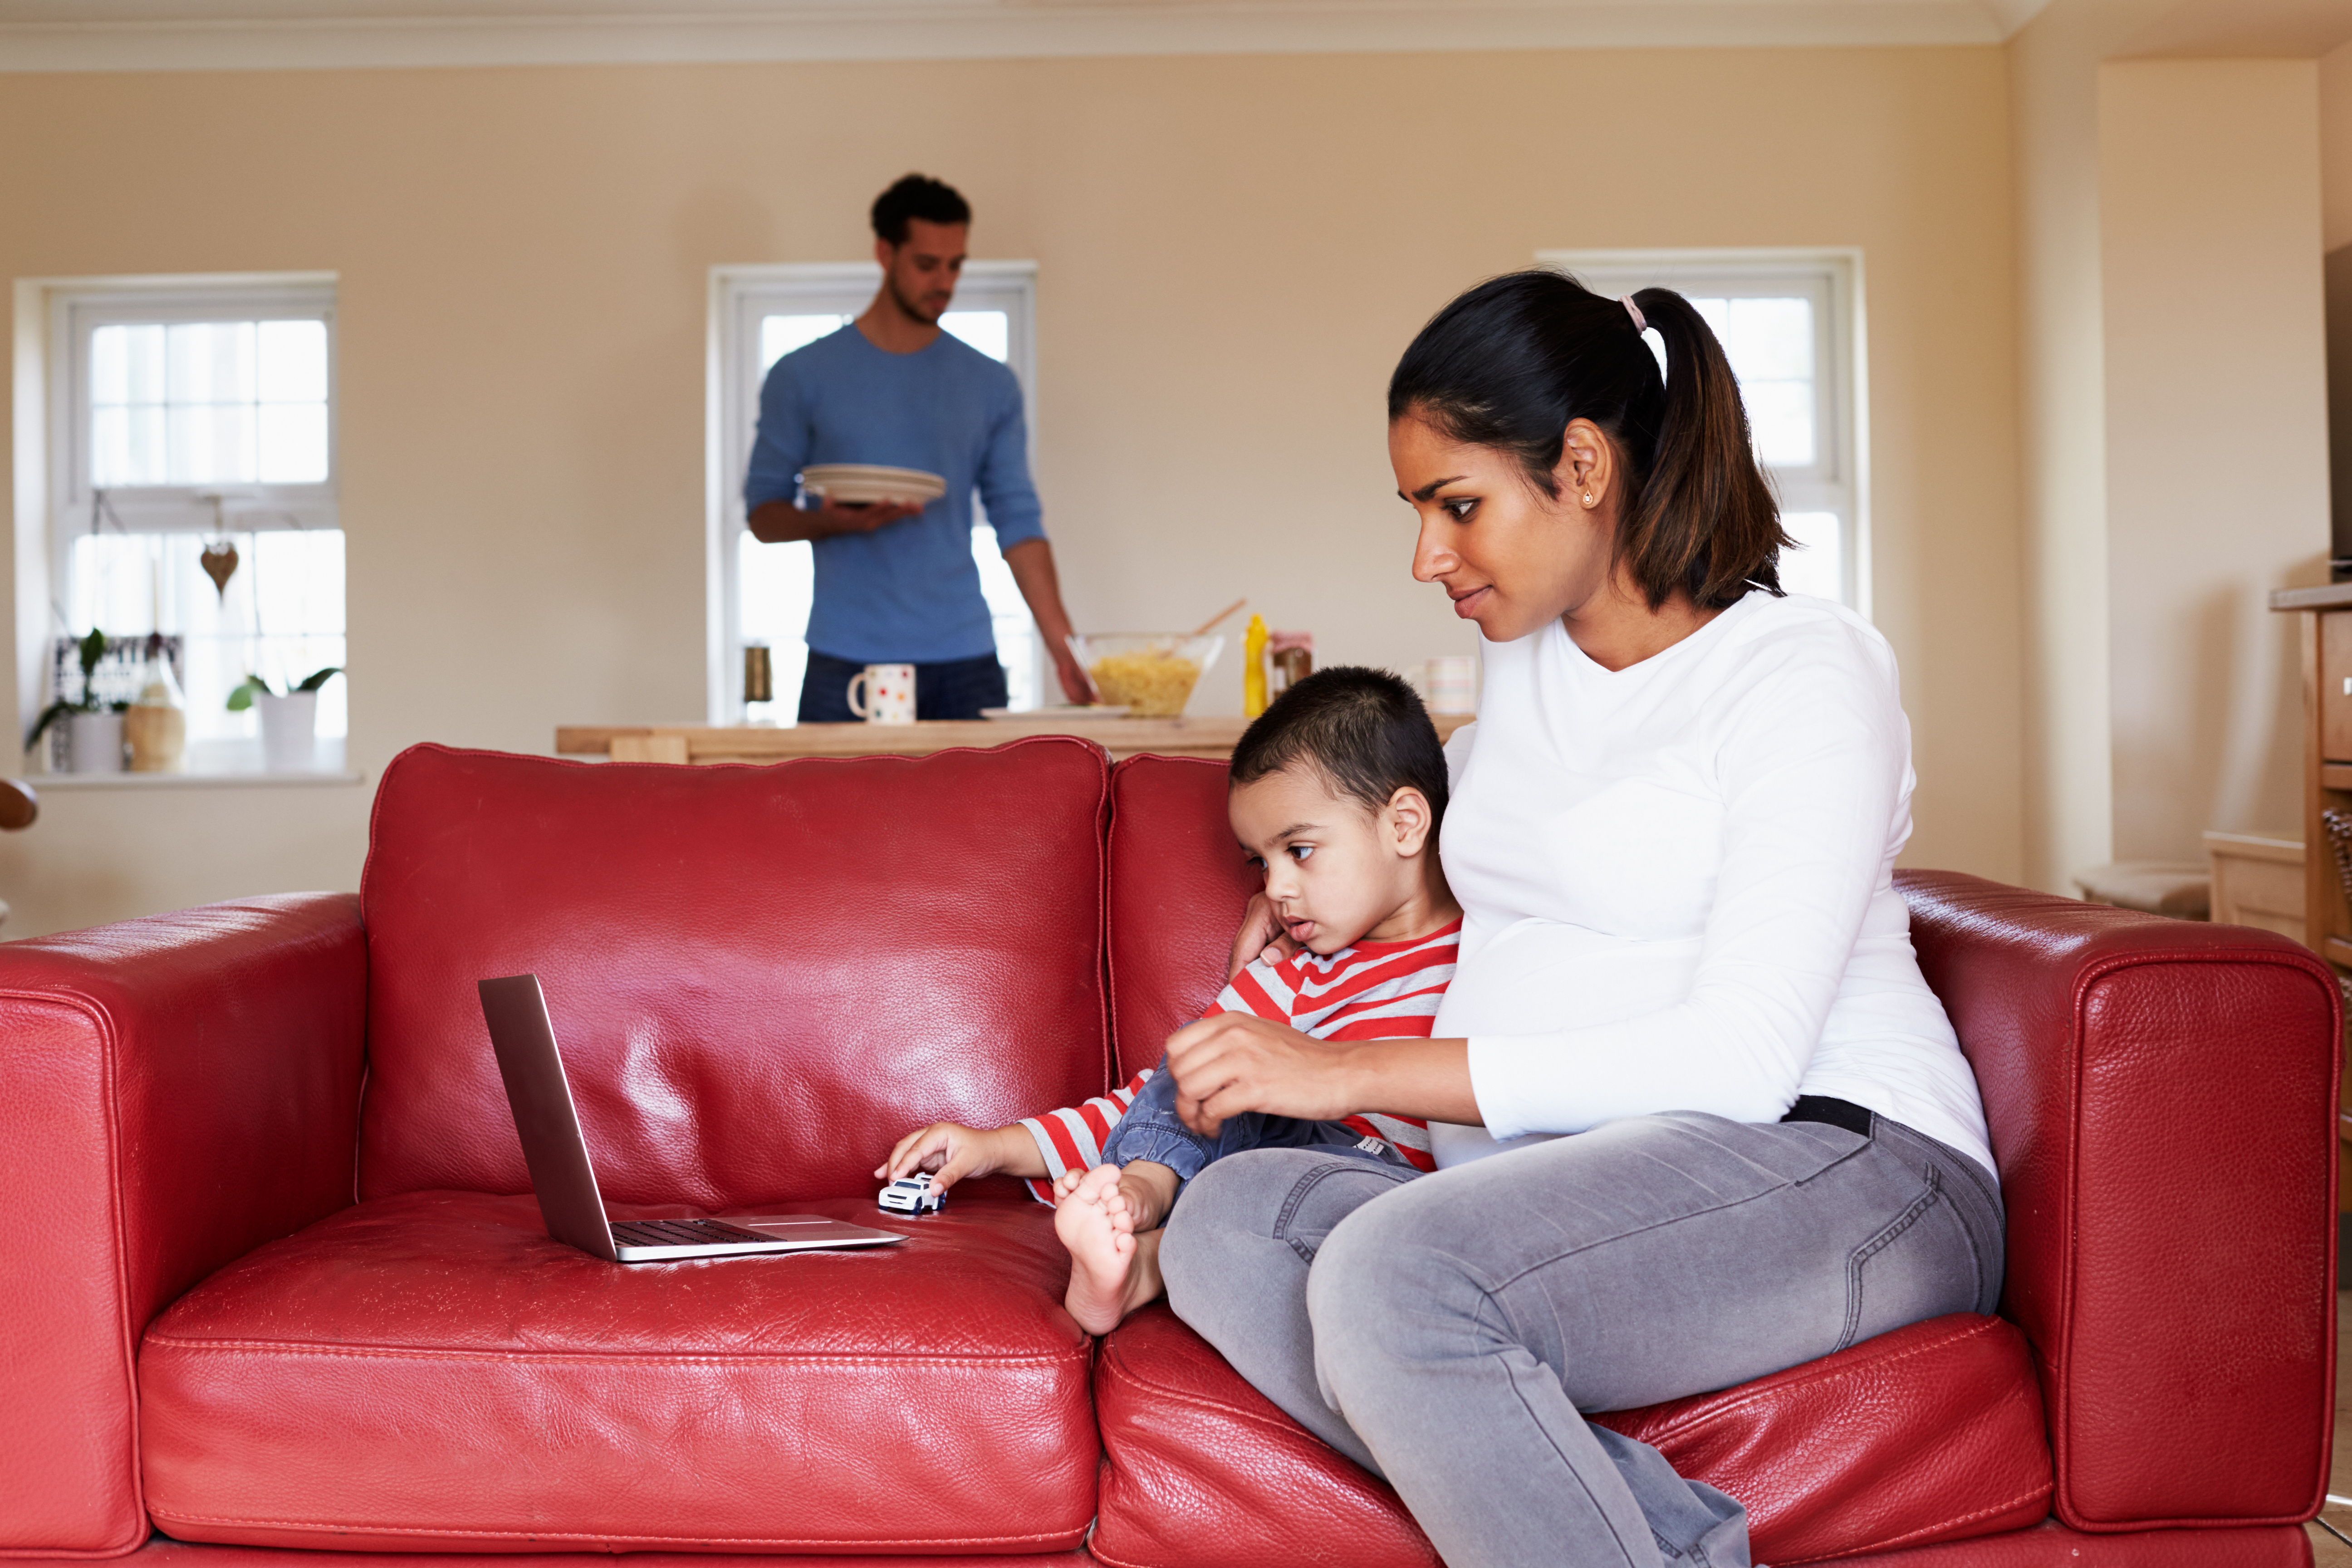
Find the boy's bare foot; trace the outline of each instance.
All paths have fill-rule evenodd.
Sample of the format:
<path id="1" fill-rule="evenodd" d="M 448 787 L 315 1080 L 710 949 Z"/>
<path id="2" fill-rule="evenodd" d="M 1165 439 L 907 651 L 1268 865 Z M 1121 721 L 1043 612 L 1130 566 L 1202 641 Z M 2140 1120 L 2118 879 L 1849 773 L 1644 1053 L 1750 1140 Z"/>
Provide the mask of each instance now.
<path id="1" fill-rule="evenodd" d="M 1082 1328 L 1091 1334 L 1107 1334 L 1131 1310 L 1160 1292 L 1157 1268 L 1137 1268 L 1139 1249 L 1156 1254 L 1156 1247 L 1143 1247 L 1134 1231 L 1134 1212 L 1119 1192 L 1120 1169 L 1103 1164 L 1087 1172 L 1072 1184 L 1055 1184 L 1060 1190 L 1055 1228 L 1074 1259 L 1065 1304 Z"/>

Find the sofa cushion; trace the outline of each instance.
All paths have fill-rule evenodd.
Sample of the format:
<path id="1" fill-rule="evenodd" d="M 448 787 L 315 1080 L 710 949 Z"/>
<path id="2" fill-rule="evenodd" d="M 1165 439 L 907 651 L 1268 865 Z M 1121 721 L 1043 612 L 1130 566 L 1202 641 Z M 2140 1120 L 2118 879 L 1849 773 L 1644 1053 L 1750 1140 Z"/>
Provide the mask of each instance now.
<path id="1" fill-rule="evenodd" d="M 1757 1561 L 1782 1563 L 2017 1530 L 2045 1516 L 2053 1482 L 2040 1403 L 2023 1336 L 2002 1320 L 1969 1314 L 1931 1320 L 1732 1390 L 1595 1418 L 1658 1447 L 1681 1473 L 1722 1488 L 1748 1507 Z M 1221 1357 L 1161 1306 L 1134 1316 L 1105 1341 L 1094 1385 L 1105 1450 L 1099 1518 L 1090 1550 L 1113 1568 L 1287 1568 L 1341 1541 L 1357 1568 L 1432 1568 L 1435 1555 L 1391 1489 L 1319 1442 L 1241 1379 Z"/>
<path id="2" fill-rule="evenodd" d="M 520 1194 L 530 1186 L 475 993 L 478 978 L 531 971 L 541 975 L 605 1197 L 724 1208 L 872 1190 L 871 1169 L 899 1134 L 934 1119 L 999 1123 L 1102 1091 L 1109 1073 L 1100 946 L 1107 764 L 1099 748 L 1066 737 L 915 758 L 811 759 L 762 767 L 589 764 L 420 745 L 396 757 L 380 784 L 362 892 L 370 962 L 368 1087 L 362 1126 L 361 1196 L 441 1187 Z"/>
<path id="3" fill-rule="evenodd" d="M 1263 883 L 1237 846 L 1226 816 L 1227 766 L 1220 761 L 1139 755 L 1113 767 L 1108 858 L 1112 1032 L 1120 1079 L 1160 1061 L 1167 1036 L 1205 1013 L 1224 984 L 1231 945 L 1244 906 Z"/>
<path id="4" fill-rule="evenodd" d="M 1097 1447 L 1087 1384 L 1092 1345 L 1060 1306 L 1068 1265 L 1044 1209 L 1024 1201 L 961 1198 L 945 1215 L 912 1221 L 877 1215 L 870 1197 L 794 1206 L 903 1230 L 912 1239 L 887 1248 L 660 1265 L 605 1264 L 548 1238 L 531 1198 L 425 1192 L 365 1203 L 262 1248 L 202 1283 L 149 1328 L 140 1361 L 142 1463 L 150 1513 L 164 1531 L 182 1540 L 359 1550 L 578 1550 L 1040 1552 L 1076 1546 L 1095 1510 Z M 621 1210 L 632 1219 L 689 1212 L 673 1207 Z"/>

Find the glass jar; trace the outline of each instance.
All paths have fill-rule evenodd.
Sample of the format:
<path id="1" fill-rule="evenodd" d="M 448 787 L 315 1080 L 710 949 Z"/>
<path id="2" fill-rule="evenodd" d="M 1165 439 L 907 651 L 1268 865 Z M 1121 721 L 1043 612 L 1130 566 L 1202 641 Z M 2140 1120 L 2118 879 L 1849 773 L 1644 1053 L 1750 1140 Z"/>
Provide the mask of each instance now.
<path id="1" fill-rule="evenodd" d="M 167 657 L 163 637 L 151 634 L 135 698 L 123 715 L 123 731 L 130 756 L 130 770 L 138 773 L 174 773 L 184 769 L 186 744 L 186 705 Z"/>

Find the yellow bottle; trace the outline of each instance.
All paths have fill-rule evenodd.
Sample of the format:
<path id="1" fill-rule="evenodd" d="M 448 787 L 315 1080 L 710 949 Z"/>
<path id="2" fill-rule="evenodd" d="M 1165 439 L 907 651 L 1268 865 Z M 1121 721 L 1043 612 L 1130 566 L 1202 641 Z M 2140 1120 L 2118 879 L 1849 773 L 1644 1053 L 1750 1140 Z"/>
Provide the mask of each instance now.
<path id="1" fill-rule="evenodd" d="M 1264 712 L 1268 703 L 1265 651 L 1269 633 L 1261 616 L 1253 614 L 1244 635 L 1243 663 L 1244 693 L 1243 705 L 1244 716 L 1254 719 Z"/>

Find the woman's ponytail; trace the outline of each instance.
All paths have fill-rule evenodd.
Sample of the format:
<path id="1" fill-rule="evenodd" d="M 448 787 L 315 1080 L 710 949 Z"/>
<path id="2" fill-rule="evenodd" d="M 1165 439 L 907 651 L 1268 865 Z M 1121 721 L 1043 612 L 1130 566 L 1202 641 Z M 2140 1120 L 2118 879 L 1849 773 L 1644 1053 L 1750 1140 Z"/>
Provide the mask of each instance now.
<path id="1" fill-rule="evenodd" d="M 1626 302 L 1594 294 L 1561 272 L 1532 270 L 1490 279 L 1456 299 L 1425 326 L 1396 367 L 1389 393 L 1390 419 L 1417 414 L 1455 440 L 1510 452 L 1536 488 L 1557 498 L 1554 479 L 1569 422 L 1587 418 L 1612 437 L 1624 462 L 1616 552 L 1654 609 L 1682 591 L 1703 609 L 1727 606 L 1754 585 L 1778 595 L 1777 553 L 1791 542 L 1780 526 L 1776 500 L 1756 459 L 1736 379 L 1715 333 L 1687 300 L 1671 289 L 1648 288 L 1631 300 L 1667 348 L 1664 378 Z"/>
<path id="2" fill-rule="evenodd" d="M 1654 607 L 1679 586 L 1703 609 L 1735 603 L 1751 583 L 1778 595 L 1777 552 L 1792 543 L 1780 526 L 1776 500 L 1754 454 L 1751 435 L 1735 375 L 1713 331 L 1688 300 L 1672 289 L 1651 287 L 1631 297 L 1665 346 L 1664 405 L 1648 471 L 1622 519 L 1618 548 Z"/>

